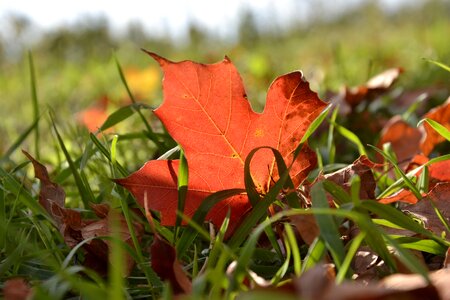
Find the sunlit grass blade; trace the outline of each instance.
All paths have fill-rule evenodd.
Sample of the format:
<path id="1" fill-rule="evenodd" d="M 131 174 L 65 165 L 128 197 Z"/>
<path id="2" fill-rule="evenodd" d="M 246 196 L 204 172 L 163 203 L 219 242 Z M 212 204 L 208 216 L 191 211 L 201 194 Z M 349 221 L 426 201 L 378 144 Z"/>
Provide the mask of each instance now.
<path id="1" fill-rule="evenodd" d="M 432 254 L 441 256 L 445 256 L 446 252 L 448 248 L 437 242 L 433 240 L 421 238 L 404 236 L 392 236 L 391 234 L 391 238 L 395 240 L 402 247 L 408 249 L 416 250 Z"/>
<path id="2" fill-rule="evenodd" d="M 421 199 L 422 197 L 421 193 L 419 191 L 416 186 L 406 174 L 399 168 L 397 163 L 388 155 L 376 147 L 371 145 L 367 145 L 383 156 L 386 160 L 390 162 L 395 169 L 401 176 L 402 177 L 405 184 L 411 191 L 415 195 L 417 199 Z"/>
<path id="3" fill-rule="evenodd" d="M 328 113 L 332 106 L 332 104 L 329 104 L 316 118 L 310 125 L 303 136 L 299 144 L 302 144 L 306 142 L 307 140 L 315 131 L 322 123 L 328 114 Z"/>
<path id="4" fill-rule="evenodd" d="M 419 126 L 423 123 L 425 122 L 429 125 L 438 133 L 448 141 L 450 141 L 450 132 L 447 128 L 436 121 L 432 119 L 426 118 L 424 118 L 418 122 L 417 126 Z"/>
<path id="5" fill-rule="evenodd" d="M 100 128 L 101 131 L 104 131 L 125 120 L 134 114 L 133 105 L 134 104 L 132 104 L 120 108 L 115 111 L 109 115 L 107 119 L 105 121 Z"/>
<path id="6" fill-rule="evenodd" d="M 366 237 L 366 233 L 364 232 L 360 232 L 351 242 L 344 260 L 336 276 L 335 280 L 336 284 L 340 284 L 346 277 L 350 269 L 351 262 L 352 262 L 361 244 L 365 238 Z"/>
<path id="7" fill-rule="evenodd" d="M 301 273 L 302 265 L 301 257 L 298 244 L 296 239 L 295 234 L 290 224 L 286 223 L 285 222 L 284 230 L 285 228 L 285 233 L 287 244 L 288 242 L 292 253 L 293 263 L 294 273 L 296 277 L 299 277 Z"/>
<path id="8" fill-rule="evenodd" d="M 395 208 L 391 206 L 379 203 L 375 201 L 362 201 L 359 206 L 375 214 L 379 217 L 389 221 L 403 228 L 423 235 L 445 245 L 449 245 L 450 247 L 450 242 L 447 242 L 426 229 L 412 219 L 407 216 Z"/>
<path id="9" fill-rule="evenodd" d="M 364 146 L 358 136 L 346 128 L 336 123 L 333 123 L 333 124 L 338 132 L 348 140 L 357 146 L 359 154 L 362 155 L 366 155 L 367 157 L 367 153 Z"/>
<path id="10" fill-rule="evenodd" d="M 116 167 L 119 172 L 122 176 L 127 176 L 128 174 L 127 170 L 119 163 L 116 161 L 114 164 L 113 162 L 110 151 L 101 143 L 95 135 L 91 133 L 90 136 L 91 140 L 100 152 L 112 163 L 114 167 Z"/>
<path id="11" fill-rule="evenodd" d="M 35 70 L 32 53 L 28 51 L 28 57 L 30 77 L 31 91 L 31 96 L 33 112 L 33 123 L 37 122 L 34 128 L 35 134 L 34 147 L 35 155 L 38 161 L 40 158 L 40 147 L 39 140 L 40 142 L 39 123 L 39 106 L 37 92 L 36 77 Z"/>
<path id="12" fill-rule="evenodd" d="M 450 160 L 450 154 L 446 154 L 448 155 L 444 155 L 437 157 L 431 159 L 423 165 L 416 168 L 406 174 L 407 177 L 410 177 L 416 174 L 425 167 L 441 161 Z M 388 195 L 389 195 L 404 184 L 404 177 L 400 178 L 379 194 L 377 198 L 380 199 Z"/>
<path id="13" fill-rule="evenodd" d="M 327 249 L 325 243 L 321 237 L 319 235 L 313 242 L 310 246 L 308 250 L 308 252 L 304 260 L 302 268 L 302 273 L 313 267 L 321 261 L 325 256 L 327 252 Z"/>
<path id="14" fill-rule="evenodd" d="M 328 193 L 330 193 L 334 200 L 338 205 L 342 205 L 346 203 L 352 203 L 352 199 L 344 189 L 340 186 L 333 182 L 329 180 L 323 180 L 322 182 L 323 186 Z"/>
<path id="15" fill-rule="evenodd" d="M 178 183 L 178 193 L 177 210 L 180 212 L 184 212 L 185 202 L 188 190 L 188 175 L 189 177 L 188 163 L 185 156 L 182 150 L 180 152 L 179 165 L 177 177 Z M 178 229 L 181 224 L 181 217 L 177 213 L 174 232 L 174 244 L 176 244 L 176 240 L 178 237 Z"/>
<path id="16" fill-rule="evenodd" d="M 334 125 L 336 122 L 337 117 L 339 110 L 339 105 L 337 105 L 333 111 L 330 119 L 327 140 L 327 147 L 329 155 L 328 158 L 328 164 L 333 164 L 335 163 L 335 159 L 336 147 L 334 143 Z"/>
<path id="17" fill-rule="evenodd" d="M 450 66 L 447 65 L 441 62 L 434 60 L 428 59 L 424 59 L 427 61 L 434 64 L 443 69 L 449 72 L 450 72 Z"/>
<path id="18" fill-rule="evenodd" d="M 409 251 L 400 246 L 396 241 L 387 235 L 384 235 L 384 237 L 387 241 L 390 244 L 394 247 L 397 252 L 397 256 L 400 261 L 409 269 L 414 272 L 419 274 L 430 284 L 430 280 L 428 274 L 428 269 Z"/>

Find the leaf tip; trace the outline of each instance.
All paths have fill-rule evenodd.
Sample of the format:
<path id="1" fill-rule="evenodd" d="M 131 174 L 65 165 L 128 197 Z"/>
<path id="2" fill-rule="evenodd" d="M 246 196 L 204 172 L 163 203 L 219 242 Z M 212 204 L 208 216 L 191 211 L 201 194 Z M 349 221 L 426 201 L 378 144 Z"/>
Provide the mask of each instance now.
<path id="1" fill-rule="evenodd" d="M 162 66 L 169 62 L 168 60 L 157 54 L 153 52 L 151 52 L 145 49 L 141 48 L 141 50 L 150 56 L 160 64 L 160 66 Z"/>

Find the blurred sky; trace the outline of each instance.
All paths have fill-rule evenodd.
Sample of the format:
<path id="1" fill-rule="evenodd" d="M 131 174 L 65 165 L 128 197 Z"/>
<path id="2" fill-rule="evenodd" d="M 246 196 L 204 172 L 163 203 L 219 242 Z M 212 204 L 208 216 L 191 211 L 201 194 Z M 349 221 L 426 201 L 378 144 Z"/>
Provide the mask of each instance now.
<path id="1" fill-rule="evenodd" d="M 340 12 L 365 0 L 226 0 L 150 0 L 146 1 L 130 0 L 122 1 L 100 0 L 86 0 L 66 1 L 44 0 L 0 0 L 0 31 L 7 31 L 6 21 L 9 15 L 16 14 L 27 16 L 37 27 L 36 29 L 50 29 L 57 26 L 70 25 L 84 17 L 88 16 L 92 17 L 101 16 L 107 17 L 113 28 L 119 31 L 131 22 L 141 22 L 147 31 L 156 35 L 169 34 L 176 37 L 186 33 L 187 25 L 192 21 L 201 27 L 225 37 L 231 33 L 243 10 L 250 9 L 263 26 L 270 26 L 272 22 L 281 27 L 285 26 L 294 20 L 299 21 L 308 20 L 318 8 L 326 8 L 328 12 Z M 411 2 L 407 0 L 378 0 L 382 7 L 391 10 L 404 3 Z"/>

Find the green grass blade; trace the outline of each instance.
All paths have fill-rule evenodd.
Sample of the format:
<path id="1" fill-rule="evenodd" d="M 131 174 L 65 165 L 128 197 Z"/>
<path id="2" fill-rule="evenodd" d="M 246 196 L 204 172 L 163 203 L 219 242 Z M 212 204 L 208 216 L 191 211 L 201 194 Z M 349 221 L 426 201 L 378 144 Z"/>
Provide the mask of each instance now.
<path id="1" fill-rule="evenodd" d="M 181 149 L 180 153 L 178 173 L 177 179 L 178 181 L 178 205 L 177 209 L 180 213 L 184 212 L 185 202 L 188 190 L 188 163 L 185 156 L 183 151 Z M 178 229 L 181 224 L 181 218 L 178 213 L 176 217 L 174 240 L 174 244 L 176 244 L 176 240 L 178 236 Z"/>
<path id="2" fill-rule="evenodd" d="M 340 186 L 333 182 L 329 180 L 323 180 L 322 182 L 323 186 L 327 192 L 331 194 L 335 201 L 338 205 L 342 205 L 346 203 L 352 203 L 352 199 L 344 189 Z"/>
<path id="3" fill-rule="evenodd" d="M 443 69 L 449 72 L 450 72 L 450 66 L 447 65 L 441 62 L 429 59 L 424 59 L 427 61 L 434 64 Z"/>
<path id="4" fill-rule="evenodd" d="M 334 143 L 334 124 L 336 121 L 339 110 L 339 105 L 337 105 L 333 111 L 330 119 L 327 140 L 327 147 L 329 155 L 328 160 L 328 164 L 333 164 L 335 163 L 335 159 L 336 147 Z"/>
<path id="5" fill-rule="evenodd" d="M 390 244 L 395 248 L 398 254 L 397 256 L 400 261 L 407 267 L 412 271 L 419 274 L 430 284 L 430 280 L 428 274 L 428 269 L 409 251 L 400 246 L 400 244 L 398 243 L 393 239 L 387 235 L 384 236 L 388 243 Z"/>
<path id="6" fill-rule="evenodd" d="M 61 136 L 60 135 L 55 123 L 53 116 L 51 112 L 50 117 L 51 115 L 52 125 L 55 133 L 59 144 L 63 152 L 68 163 L 75 181 L 77 187 L 79 191 L 82 202 L 85 208 L 89 207 L 89 202 L 95 202 L 92 192 L 89 187 L 85 185 L 79 171 L 69 153 Z"/>
<path id="7" fill-rule="evenodd" d="M 54 224 L 54 220 L 48 214 L 43 207 L 39 204 L 37 200 L 32 197 L 28 190 L 24 189 L 23 185 L 15 178 L 10 174 L 0 167 L 0 178 L 2 179 L 0 187 L 4 192 L 12 193 L 14 195 L 28 208 L 33 212 L 33 214 L 39 215 L 43 215 L 47 220 Z"/>
<path id="8" fill-rule="evenodd" d="M 123 121 L 128 118 L 134 114 L 133 105 L 128 105 L 118 109 L 108 116 L 108 117 L 99 129 L 102 131 L 106 130 Z"/>
<path id="9" fill-rule="evenodd" d="M 118 214 L 111 209 L 110 213 L 112 216 L 110 219 L 111 236 L 110 247 L 110 252 L 109 257 L 110 261 L 109 272 L 109 287 L 108 291 L 109 295 L 108 298 L 114 300 L 120 300 L 124 299 L 125 284 L 124 280 L 125 268 L 124 252 L 122 248 L 122 243 L 120 231 L 121 229 L 119 223 Z"/>
<path id="10" fill-rule="evenodd" d="M 362 155 L 366 155 L 367 157 L 367 153 L 364 146 L 360 140 L 357 135 L 356 135 L 352 132 L 346 128 L 336 123 L 333 123 L 333 124 L 336 128 L 337 131 L 348 140 L 357 146 L 359 154 Z"/>
<path id="11" fill-rule="evenodd" d="M 4 161 L 8 159 L 13 152 L 16 151 L 23 142 L 34 129 L 35 133 L 38 125 L 39 119 L 37 119 L 33 121 L 33 122 L 16 140 L 8 149 L 4 154 L 1 159 L 0 161 Z"/>
<path id="12" fill-rule="evenodd" d="M 304 260 L 302 269 L 302 273 L 313 267 L 322 261 L 322 260 L 325 256 L 327 252 L 326 249 L 327 249 L 325 243 L 322 238 L 318 237 L 317 237 L 310 246 L 308 250 L 308 252 Z"/>
<path id="13" fill-rule="evenodd" d="M 290 224 L 286 223 L 284 224 L 286 240 L 290 247 L 292 253 L 293 263 L 294 273 L 296 277 L 299 277 L 301 273 L 302 265 L 301 257 L 298 244 L 296 239 L 295 234 Z"/>
<path id="14" fill-rule="evenodd" d="M 242 189 L 230 189 L 217 192 L 211 195 L 204 199 L 192 217 L 192 221 L 198 224 L 202 224 L 204 221 L 207 214 L 211 209 L 214 205 L 223 200 L 231 197 L 246 192 Z M 176 245 L 177 255 L 181 258 L 184 253 L 190 246 L 194 240 L 198 233 L 194 228 L 188 227 L 183 232 L 181 236 Z"/>
<path id="15" fill-rule="evenodd" d="M 365 238 L 366 237 L 366 233 L 365 232 L 361 232 L 351 241 L 349 249 L 340 269 L 339 270 L 335 280 L 336 284 L 340 284 L 346 277 L 346 276 L 349 272 L 351 263 L 356 255 L 357 252 L 361 244 Z"/>
<path id="16" fill-rule="evenodd" d="M 328 215 L 315 215 L 316 220 L 320 231 L 320 235 L 324 240 L 331 254 L 338 269 L 340 268 L 345 257 L 345 251 L 344 246 L 342 242 L 338 227 L 335 221 L 332 216 Z M 329 206 L 325 191 L 321 182 L 317 182 L 313 187 L 311 191 L 312 204 L 313 208 L 329 208 Z"/>
<path id="17" fill-rule="evenodd" d="M 302 144 L 306 142 L 307 140 L 315 131 L 322 123 L 325 119 L 328 114 L 328 113 L 332 106 L 332 104 L 329 104 L 316 118 L 310 125 L 303 136 L 299 144 Z"/>
<path id="18" fill-rule="evenodd" d="M 447 128 L 436 121 L 432 119 L 426 118 L 424 118 L 418 122 L 417 126 L 419 126 L 424 122 L 428 123 L 433 129 L 448 141 L 450 141 L 450 132 Z"/>
<path id="19" fill-rule="evenodd" d="M 445 245 L 449 245 L 450 247 L 450 242 L 447 242 L 431 232 L 427 230 L 418 223 L 401 212 L 395 208 L 391 206 L 379 203 L 375 201 L 364 201 L 360 203 L 359 207 L 366 209 L 371 212 L 375 214 L 379 217 L 384 219 L 400 227 L 423 235 Z"/>
<path id="20" fill-rule="evenodd" d="M 35 131 L 35 143 L 34 143 L 36 159 L 39 160 L 40 158 L 40 147 L 39 142 L 40 138 L 39 127 L 39 105 L 38 101 L 37 92 L 36 77 L 34 64 L 33 59 L 31 52 L 28 52 L 28 57 L 30 77 L 31 89 L 31 96 L 33 112 L 33 123 L 36 122 L 36 125 L 34 129 Z"/>
<path id="21" fill-rule="evenodd" d="M 129 97 L 133 104 L 136 104 L 132 106 L 137 112 L 143 123 L 146 129 L 147 134 L 152 141 L 154 142 L 158 149 L 165 151 L 168 150 L 159 140 L 157 135 L 156 135 L 140 109 L 140 106 L 136 105 L 137 102 L 133 94 L 130 89 L 124 74 L 121 66 L 116 56 L 114 54 L 114 58 L 117 69 L 121 80 L 126 90 Z"/>
<path id="22" fill-rule="evenodd" d="M 100 152 L 114 165 L 122 176 L 128 176 L 128 171 L 119 163 L 116 161 L 114 164 L 113 162 L 110 151 L 104 146 L 103 145 L 94 134 L 91 133 L 90 136 L 91 140 Z"/>
<path id="23" fill-rule="evenodd" d="M 444 257 L 448 248 L 437 242 L 433 240 L 421 238 L 402 236 L 389 236 L 392 238 L 402 247 L 408 249 L 416 250 Z"/>
<path id="24" fill-rule="evenodd" d="M 406 174 L 399 168 L 397 163 L 388 155 L 376 147 L 372 145 L 367 145 L 383 156 L 386 160 L 390 162 L 395 169 L 401 176 L 402 177 L 405 184 L 413 193 L 419 201 L 422 197 L 422 196 L 416 186 Z"/>

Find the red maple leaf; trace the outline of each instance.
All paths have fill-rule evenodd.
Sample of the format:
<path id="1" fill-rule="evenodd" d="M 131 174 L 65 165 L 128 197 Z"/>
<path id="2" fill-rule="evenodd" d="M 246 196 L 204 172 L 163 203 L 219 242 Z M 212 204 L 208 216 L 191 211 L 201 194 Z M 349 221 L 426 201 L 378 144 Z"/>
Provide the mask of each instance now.
<path id="1" fill-rule="evenodd" d="M 209 65 L 201 64 L 190 61 L 172 62 L 153 53 L 148 53 L 161 65 L 165 76 L 163 84 L 164 102 L 155 112 L 173 138 L 182 146 L 188 162 L 189 170 L 188 190 L 184 214 L 191 216 L 207 196 L 218 191 L 234 188 L 244 188 L 244 162 L 250 151 L 261 146 L 267 146 L 277 149 L 289 164 L 293 158 L 293 152 L 309 126 L 326 105 L 309 87 L 309 83 L 304 80 L 301 72 L 294 72 L 281 76 L 274 81 L 268 91 L 266 107 L 263 113 L 257 113 L 253 111 L 247 98 L 241 78 L 235 67 L 227 57 L 221 62 Z M 177 183 L 178 161 L 154 160 L 148 162 L 139 170 L 126 178 L 115 181 L 130 190 L 143 207 L 145 195 L 147 195 L 150 208 L 161 212 L 161 224 L 166 225 L 174 225 L 176 220 L 177 198 Z M 267 149 L 260 149 L 251 162 L 251 175 L 259 192 L 266 193 L 278 176 L 275 162 L 272 152 Z M 236 226 L 239 220 L 251 207 L 246 195 L 237 195 L 216 204 L 205 218 L 220 226 L 230 207 L 231 211 L 231 227 Z M 305 145 L 293 164 L 290 174 L 295 184 L 299 185 L 316 163 L 316 155 Z"/>

